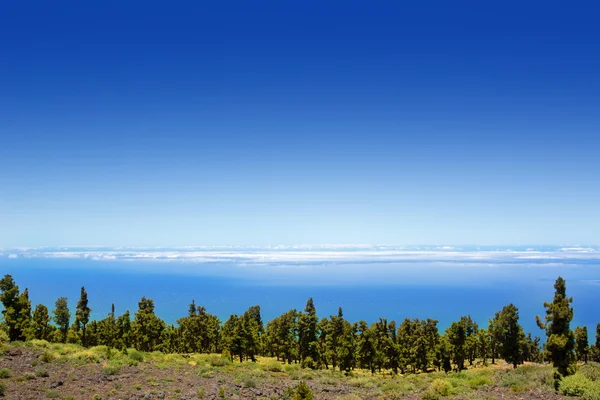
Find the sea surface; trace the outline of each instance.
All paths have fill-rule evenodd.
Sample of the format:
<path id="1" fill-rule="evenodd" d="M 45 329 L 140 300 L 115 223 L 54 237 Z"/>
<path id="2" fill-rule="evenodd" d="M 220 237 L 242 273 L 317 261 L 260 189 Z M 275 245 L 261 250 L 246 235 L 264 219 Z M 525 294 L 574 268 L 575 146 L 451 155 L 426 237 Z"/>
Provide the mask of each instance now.
<path id="1" fill-rule="evenodd" d="M 468 249 L 350 248 L 284 249 L 275 248 L 178 249 L 28 249 L 0 251 L 0 274 L 11 274 L 21 289 L 28 288 L 33 305 L 43 302 L 51 311 L 57 297 L 66 296 L 73 311 L 82 285 L 87 289 L 93 318 L 104 318 L 114 302 L 118 315 L 129 309 L 133 315 L 141 296 L 154 299 L 156 314 L 172 325 L 185 314 L 192 299 L 223 320 L 233 313 L 241 313 L 252 305 L 260 305 L 264 322 L 291 309 L 303 310 L 308 298 L 313 297 L 320 318 L 336 314 L 340 306 L 347 320 L 375 322 L 379 317 L 400 322 L 405 318 L 437 318 L 441 331 L 463 315 L 469 315 L 482 326 L 505 305 L 513 303 L 519 308 L 522 326 L 535 336 L 544 336 L 533 320 L 536 315 L 544 316 L 543 301 L 552 301 L 554 280 L 560 275 L 567 280 L 567 294 L 572 297 L 575 314 L 573 325 L 588 326 L 590 341 L 594 340 L 596 325 L 600 320 L 600 251 L 596 248 L 568 248 Z"/>

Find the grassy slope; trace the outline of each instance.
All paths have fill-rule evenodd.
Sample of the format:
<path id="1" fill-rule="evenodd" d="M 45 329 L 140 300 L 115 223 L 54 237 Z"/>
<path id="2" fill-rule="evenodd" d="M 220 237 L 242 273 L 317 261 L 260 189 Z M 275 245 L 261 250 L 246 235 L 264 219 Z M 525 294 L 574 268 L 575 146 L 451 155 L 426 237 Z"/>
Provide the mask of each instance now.
<path id="1" fill-rule="evenodd" d="M 394 376 L 387 372 L 372 375 L 366 371 L 356 370 L 347 376 L 339 371 L 302 369 L 297 365 L 286 365 L 269 358 L 259 358 L 257 362 L 232 363 L 218 355 L 193 354 L 189 355 L 163 354 L 159 352 L 141 353 L 131 349 L 127 354 L 114 350 L 109 353 L 104 345 L 88 349 L 72 344 L 51 344 L 44 341 L 33 341 L 2 346 L 6 360 L 2 360 L 2 365 L 9 370 L 1 380 L 7 387 L 7 392 L 34 390 L 44 399 L 41 390 L 46 390 L 45 397 L 54 396 L 67 399 L 80 398 L 137 398 L 134 394 L 161 391 L 168 398 L 219 398 L 221 394 L 228 398 L 286 398 L 285 390 L 305 380 L 319 399 L 380 399 L 411 398 L 429 400 L 451 397 L 481 399 L 509 397 L 522 398 L 554 398 L 551 367 L 539 365 L 524 365 L 515 370 L 501 365 L 474 368 L 460 373 L 445 374 L 440 372 Z M 97 392 L 71 389 L 65 383 L 64 388 L 46 389 L 39 386 L 45 369 L 66 379 L 81 380 L 85 373 L 96 374 L 103 380 L 109 376 L 111 392 L 106 394 L 106 385 L 97 388 Z M 600 368 L 597 364 L 580 367 L 577 377 L 570 382 L 572 394 L 581 395 L 588 399 L 600 399 Z M 26 365 L 15 366 L 21 350 L 30 355 Z M 37 382 L 38 387 L 29 388 Z"/>

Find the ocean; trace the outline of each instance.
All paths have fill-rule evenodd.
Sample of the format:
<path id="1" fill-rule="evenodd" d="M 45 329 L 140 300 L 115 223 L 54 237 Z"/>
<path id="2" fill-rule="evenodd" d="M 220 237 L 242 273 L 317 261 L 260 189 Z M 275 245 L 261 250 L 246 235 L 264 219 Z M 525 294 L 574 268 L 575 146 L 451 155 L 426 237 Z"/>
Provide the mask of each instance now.
<path id="1" fill-rule="evenodd" d="M 21 289 L 28 288 L 32 305 L 43 303 L 52 311 L 57 297 L 67 297 L 73 314 L 81 286 L 87 289 L 93 319 L 105 318 L 114 302 L 118 315 L 128 310 L 133 314 L 137 309 L 137 303 L 143 295 L 154 300 L 156 313 L 168 323 L 175 324 L 177 319 L 186 315 L 189 302 L 193 300 L 224 321 L 232 313 L 242 313 L 250 306 L 259 304 L 265 322 L 291 309 L 303 310 L 308 298 L 313 297 L 319 317 L 337 314 L 338 307 L 342 307 L 345 318 L 351 321 L 365 320 L 374 323 L 379 317 L 400 322 L 405 318 L 437 318 L 441 331 L 463 315 L 469 315 L 483 327 L 505 305 L 512 303 L 519 307 L 521 324 L 535 336 L 543 337 L 544 333 L 535 324 L 534 315 L 544 316 L 543 301 L 552 301 L 554 280 L 560 275 L 567 280 L 567 294 L 572 297 L 575 315 L 572 325 L 588 326 L 590 341 L 594 340 L 596 325 L 600 320 L 600 264 L 597 254 L 577 253 L 557 259 L 556 248 L 531 255 L 532 250 L 518 250 L 519 257 L 494 254 L 491 258 L 482 257 L 488 250 L 469 256 L 446 252 L 417 250 L 398 256 L 392 251 L 378 249 L 358 254 L 358 250 L 344 249 L 310 251 L 227 249 L 227 257 L 220 257 L 221 250 L 194 250 L 194 257 L 189 257 L 191 250 L 182 251 L 186 257 L 173 256 L 173 250 L 158 250 L 164 257 L 148 257 L 148 251 L 128 250 L 127 256 L 120 250 L 85 250 L 85 254 L 74 250 L 67 251 L 68 256 L 56 256 L 58 250 L 52 249 L 54 256 L 47 251 L 33 253 L 29 250 L 0 252 L 0 274 L 11 274 Z M 530 255 L 523 259 L 523 251 Z"/>

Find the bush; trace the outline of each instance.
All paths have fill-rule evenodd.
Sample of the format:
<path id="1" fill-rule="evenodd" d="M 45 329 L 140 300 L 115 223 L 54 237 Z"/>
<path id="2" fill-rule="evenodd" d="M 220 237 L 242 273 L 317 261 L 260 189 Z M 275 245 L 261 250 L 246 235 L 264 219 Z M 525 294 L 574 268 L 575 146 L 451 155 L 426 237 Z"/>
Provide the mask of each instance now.
<path id="1" fill-rule="evenodd" d="M 283 367 L 281 363 L 276 361 L 271 360 L 264 364 L 263 364 L 262 368 L 266 371 L 273 372 L 283 372 Z"/>
<path id="2" fill-rule="evenodd" d="M 4 396 L 6 389 L 6 385 L 4 383 L 0 383 L 0 396 Z"/>
<path id="3" fill-rule="evenodd" d="M 492 383 L 491 380 L 485 377 L 476 377 L 468 381 L 468 385 L 473 389 L 475 389 L 479 387 L 480 386 L 488 385 Z"/>
<path id="4" fill-rule="evenodd" d="M 257 386 L 255 381 L 251 379 L 247 379 L 244 383 L 244 386 L 250 388 L 255 388 Z"/>
<path id="5" fill-rule="evenodd" d="M 221 356 L 212 356 L 210 359 L 210 365 L 214 367 L 222 367 L 230 364 L 231 362 L 228 358 Z"/>
<path id="6" fill-rule="evenodd" d="M 440 394 L 436 392 L 437 391 L 430 389 L 428 389 L 422 393 L 420 397 L 421 400 L 438 400 L 441 398 Z"/>
<path id="7" fill-rule="evenodd" d="M 103 373 L 106 375 L 116 375 L 120 372 L 121 366 L 122 365 L 114 364 L 110 364 L 103 368 Z"/>
<path id="8" fill-rule="evenodd" d="M 144 358 L 143 354 L 140 352 L 134 349 L 129 349 L 128 351 L 127 349 L 127 354 L 130 359 L 138 362 L 142 362 Z"/>
<path id="9" fill-rule="evenodd" d="M 1 370 L 0 368 L 0 378 L 4 379 L 9 378 L 13 375 L 12 374 L 10 370 L 6 368 L 2 368 Z"/>
<path id="10" fill-rule="evenodd" d="M 23 375 L 23 378 L 26 380 L 32 380 L 36 378 L 34 377 L 36 377 L 34 373 L 32 373 L 28 372 Z"/>
<path id="11" fill-rule="evenodd" d="M 60 396 L 58 392 L 58 391 L 51 389 L 49 390 L 47 390 L 46 395 L 47 398 L 59 398 Z"/>
<path id="12" fill-rule="evenodd" d="M 3 343 L 7 343 L 10 341 L 9 337 L 7 333 L 4 329 L 0 329 L 0 342 Z"/>
<path id="13" fill-rule="evenodd" d="M 292 400 L 313 400 L 314 397 L 311 390 L 305 382 L 300 382 L 300 384 L 296 387 L 295 394 Z"/>
<path id="14" fill-rule="evenodd" d="M 41 378 L 48 377 L 49 375 L 48 371 L 42 368 L 37 368 L 35 372 L 35 376 Z"/>
<path id="15" fill-rule="evenodd" d="M 451 390 L 453 386 L 448 380 L 444 379 L 438 379 L 433 380 L 428 389 L 423 392 L 420 396 L 421 400 L 437 400 L 441 398 L 449 395 Z"/>
<path id="16" fill-rule="evenodd" d="M 359 377 L 355 378 L 352 378 L 347 381 L 348 385 L 353 387 L 368 388 L 372 388 L 376 385 L 375 384 L 370 378 L 366 377 Z"/>
<path id="17" fill-rule="evenodd" d="M 522 391 L 529 387 L 529 381 L 527 377 L 522 374 L 508 373 L 503 376 L 500 381 L 500 386 L 507 387 L 513 391 Z"/>
<path id="18" fill-rule="evenodd" d="M 53 359 L 54 361 L 54 357 L 52 353 L 48 351 L 45 351 L 41 357 L 40 356 L 41 360 L 42 361 L 46 363 L 50 363 Z"/>
<path id="19" fill-rule="evenodd" d="M 600 381 L 593 381 L 582 374 L 578 373 L 573 375 L 561 378 L 559 385 L 559 390 L 561 394 L 568 396 L 578 396 L 582 397 L 586 400 L 600 400 Z"/>
<path id="20" fill-rule="evenodd" d="M 580 367 L 579 372 L 590 380 L 595 381 L 600 380 L 600 364 L 591 363 L 587 364 Z"/>
<path id="21" fill-rule="evenodd" d="M 313 359 L 309 355 L 302 360 L 301 367 L 304 368 L 308 368 L 313 369 L 315 368 L 315 364 Z"/>
<path id="22" fill-rule="evenodd" d="M 197 398 L 201 399 L 205 397 L 206 392 L 204 387 L 199 387 L 197 390 L 196 394 Z"/>

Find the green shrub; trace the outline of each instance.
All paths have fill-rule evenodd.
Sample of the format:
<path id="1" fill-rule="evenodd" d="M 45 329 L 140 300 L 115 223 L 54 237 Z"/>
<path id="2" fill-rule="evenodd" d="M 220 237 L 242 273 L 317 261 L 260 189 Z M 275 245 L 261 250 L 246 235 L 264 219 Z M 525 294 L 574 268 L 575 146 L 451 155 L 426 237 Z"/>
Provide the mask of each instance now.
<path id="1" fill-rule="evenodd" d="M 6 385 L 4 383 L 0 383 L 0 396 L 4 396 L 6 389 Z"/>
<path id="2" fill-rule="evenodd" d="M 53 389 L 50 389 L 46 391 L 46 397 L 49 398 L 58 398 L 60 397 L 59 392 Z"/>
<path id="3" fill-rule="evenodd" d="M 48 351 L 44 351 L 43 355 L 40 358 L 42 362 L 48 363 L 52 362 L 54 359 L 54 357 L 52 353 Z"/>
<path id="4" fill-rule="evenodd" d="M 451 383 L 444 379 L 436 379 L 431 382 L 430 388 L 438 393 L 442 396 L 448 396 L 452 387 Z"/>
<path id="5" fill-rule="evenodd" d="M 589 363 L 580 367 L 579 372 L 580 373 L 589 379 L 589 380 L 594 381 L 600 380 L 600 364 L 593 363 Z"/>
<path id="6" fill-rule="evenodd" d="M 0 329 L 0 342 L 3 343 L 7 343 L 10 341 L 8 333 L 3 329 Z"/>
<path id="7" fill-rule="evenodd" d="M 271 360 L 266 363 L 262 365 L 262 367 L 265 371 L 276 372 L 283 372 L 283 367 L 281 363 L 276 361 Z"/>
<path id="8" fill-rule="evenodd" d="M 199 387 L 196 392 L 196 394 L 197 398 L 201 399 L 205 397 L 206 392 L 204 387 Z"/>
<path id="9" fill-rule="evenodd" d="M 516 373 L 512 372 L 507 373 L 501 378 L 500 383 L 501 386 L 509 388 L 512 392 L 521 392 L 527 389 L 530 384 L 530 380 L 523 374 Z"/>
<path id="10" fill-rule="evenodd" d="M 559 387 L 560 393 L 567 396 L 575 396 L 582 397 L 586 400 L 600 400 L 600 381 L 592 381 L 583 374 L 577 372 L 576 374 L 564 377 L 560 380 Z"/>
<path id="11" fill-rule="evenodd" d="M 437 391 L 433 390 L 430 388 L 423 392 L 420 397 L 421 400 L 438 400 L 442 397 L 441 396 Z"/>
<path id="12" fill-rule="evenodd" d="M 433 380 L 430 385 L 428 389 L 421 394 L 421 400 L 435 400 L 449 395 L 452 388 L 452 384 L 448 380 L 444 379 L 438 379 Z"/>
<path id="13" fill-rule="evenodd" d="M 127 352 L 129 358 L 137 362 L 142 362 L 144 358 L 143 354 L 140 352 L 134 349 L 128 349 Z"/>
<path id="14" fill-rule="evenodd" d="M 479 376 L 481 377 L 476 377 L 469 380 L 468 383 L 469 387 L 473 389 L 479 388 L 477 387 L 481 386 L 488 385 L 492 383 L 491 380 L 485 377 Z"/>
<path id="15" fill-rule="evenodd" d="M 1 369 L 0 370 L 0 378 L 4 379 L 9 378 L 12 376 L 12 372 L 8 369 L 7 368 L 3 368 Z"/>
<path id="16" fill-rule="evenodd" d="M 296 364 L 286 364 L 284 368 L 285 372 L 289 373 L 291 372 L 298 371 L 301 369 L 300 365 Z"/>
<path id="17" fill-rule="evenodd" d="M 198 374 L 203 378 L 209 379 L 214 378 L 216 374 L 215 371 L 209 369 L 207 370 L 200 370 Z"/>
<path id="18" fill-rule="evenodd" d="M 572 396 L 582 396 L 586 391 L 586 389 L 590 382 L 588 378 L 581 374 L 576 375 L 568 376 L 561 379 L 559 387 L 560 391 L 563 395 Z"/>
<path id="19" fill-rule="evenodd" d="M 314 369 L 315 367 L 315 363 L 312 357 L 308 356 L 306 357 L 305 357 L 301 364 L 302 368 L 307 368 Z"/>
<path id="20" fill-rule="evenodd" d="M 223 399 L 227 396 L 225 394 L 225 390 L 224 386 L 221 386 L 219 389 L 218 393 L 218 397 Z"/>
<path id="21" fill-rule="evenodd" d="M 230 359 L 227 358 L 222 356 L 212 356 L 210 359 L 210 365 L 214 367 L 222 367 L 230 364 L 231 363 Z"/>
<path id="22" fill-rule="evenodd" d="M 42 368 L 37 368 L 35 372 L 35 376 L 41 378 L 48 377 L 49 375 L 48 371 Z"/>
<path id="23" fill-rule="evenodd" d="M 255 381 L 251 379 L 247 379 L 244 383 L 244 386 L 250 388 L 255 388 L 257 386 Z"/>
<path id="24" fill-rule="evenodd" d="M 348 380 L 348 385 L 350 386 L 364 388 L 372 388 L 376 385 L 375 384 L 370 378 L 366 377 L 355 377 L 357 378 L 352 378 Z"/>
<path id="25" fill-rule="evenodd" d="M 78 400 L 73 396 L 63 396 L 62 395 L 61 400 Z"/>
<path id="26" fill-rule="evenodd" d="M 34 373 L 33 373 L 27 372 L 29 373 L 25 373 L 23 376 L 25 380 L 32 380 L 36 378 L 34 377 L 36 377 Z"/>
<path id="27" fill-rule="evenodd" d="M 121 365 L 117 364 L 110 364 L 103 368 L 103 373 L 106 375 L 116 375 L 120 372 L 121 368 Z"/>
<path id="28" fill-rule="evenodd" d="M 299 384 L 296 388 L 294 396 L 291 400 L 313 400 L 314 396 L 311 390 L 306 383 L 302 381 Z"/>

